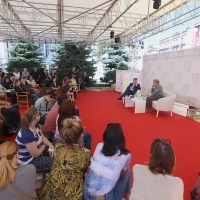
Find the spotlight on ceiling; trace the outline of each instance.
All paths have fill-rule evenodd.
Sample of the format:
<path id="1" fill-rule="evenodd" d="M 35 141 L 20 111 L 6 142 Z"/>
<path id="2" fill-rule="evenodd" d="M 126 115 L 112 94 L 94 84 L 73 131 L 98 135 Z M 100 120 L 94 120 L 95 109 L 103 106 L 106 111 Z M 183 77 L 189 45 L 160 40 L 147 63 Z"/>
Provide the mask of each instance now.
<path id="1" fill-rule="evenodd" d="M 159 9 L 159 8 L 161 5 L 161 0 L 152 0 L 154 1 L 153 5 L 153 9 Z"/>

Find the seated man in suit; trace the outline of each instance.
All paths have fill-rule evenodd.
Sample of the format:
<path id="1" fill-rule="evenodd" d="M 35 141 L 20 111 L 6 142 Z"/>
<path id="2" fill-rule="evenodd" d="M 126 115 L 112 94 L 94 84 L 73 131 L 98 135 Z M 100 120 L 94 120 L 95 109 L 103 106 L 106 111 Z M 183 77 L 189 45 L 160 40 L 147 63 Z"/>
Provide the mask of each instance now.
<path id="1" fill-rule="evenodd" d="M 116 99 L 121 100 L 122 100 L 123 97 L 131 95 L 135 95 L 137 92 L 137 90 L 141 90 L 140 84 L 138 84 L 138 79 L 136 78 L 134 78 L 132 83 L 129 84 L 129 85 L 123 94 L 123 95 Z"/>
<path id="2" fill-rule="evenodd" d="M 153 85 L 151 90 L 151 94 L 150 94 L 148 98 L 147 96 L 146 103 L 146 112 L 151 112 L 152 110 L 152 101 L 159 100 L 157 99 L 163 98 L 163 91 L 162 87 L 159 83 L 159 81 L 160 80 L 156 79 L 153 81 Z"/>

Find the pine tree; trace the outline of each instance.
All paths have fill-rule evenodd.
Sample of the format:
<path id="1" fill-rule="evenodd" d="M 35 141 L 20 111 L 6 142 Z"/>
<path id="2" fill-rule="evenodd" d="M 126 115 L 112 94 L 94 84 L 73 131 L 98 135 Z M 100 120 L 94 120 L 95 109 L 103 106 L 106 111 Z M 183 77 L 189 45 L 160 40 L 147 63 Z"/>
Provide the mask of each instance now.
<path id="1" fill-rule="evenodd" d="M 54 45 L 53 50 L 54 52 L 52 54 L 52 60 L 54 63 L 54 64 L 58 66 L 57 72 L 59 77 L 59 79 L 61 79 L 65 76 L 69 76 L 72 67 L 79 67 L 81 68 L 80 72 L 86 71 L 88 76 L 94 77 L 96 71 L 96 67 L 93 66 L 95 62 L 92 57 L 92 48 L 88 46 L 71 45 L 61 44 L 62 45 L 58 44 L 56 45 Z"/>
<path id="2" fill-rule="evenodd" d="M 9 59 L 8 57 L 7 70 L 8 72 L 12 72 L 14 67 L 17 67 L 20 72 L 22 72 L 24 68 L 27 68 L 30 72 L 32 68 L 36 67 L 40 68 L 45 66 L 45 61 L 44 63 L 42 53 L 40 49 L 36 44 L 30 43 L 24 43 L 20 42 L 22 43 L 13 43 L 9 49 L 8 51 L 10 55 Z"/>
<path id="3" fill-rule="evenodd" d="M 129 69 L 128 64 L 129 60 L 129 56 L 124 49 L 120 48 L 110 47 L 104 47 L 106 48 L 99 47 L 99 48 L 96 52 L 96 54 L 101 62 L 104 64 L 104 76 L 105 77 L 101 78 L 101 82 L 110 83 L 115 83 L 116 81 L 116 70 L 127 70 Z"/>

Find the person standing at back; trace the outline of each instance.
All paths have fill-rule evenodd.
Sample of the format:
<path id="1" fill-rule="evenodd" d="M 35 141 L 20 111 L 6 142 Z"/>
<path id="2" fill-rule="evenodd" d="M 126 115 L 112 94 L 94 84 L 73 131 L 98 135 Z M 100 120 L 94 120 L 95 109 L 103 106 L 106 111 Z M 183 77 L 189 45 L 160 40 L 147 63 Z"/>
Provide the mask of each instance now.
<path id="1" fill-rule="evenodd" d="M 39 84 L 40 82 L 40 73 L 36 67 L 33 69 L 33 72 L 31 74 L 36 83 Z"/>
<path id="2" fill-rule="evenodd" d="M 0 145 L 0 199 L 3 200 L 22 200 L 14 193 L 13 192 L 12 187 L 19 192 L 24 193 L 22 194 L 27 195 L 27 200 L 30 196 L 33 199 L 37 200 L 35 190 L 36 174 L 36 170 L 34 166 L 30 164 L 31 165 L 19 166 L 18 163 L 18 148 L 16 143 L 12 141 L 7 141 Z"/>
<path id="3" fill-rule="evenodd" d="M 151 90 L 151 94 L 150 94 L 148 98 L 147 96 L 146 103 L 146 112 L 152 112 L 152 101 L 159 100 L 157 99 L 163 98 L 164 94 L 163 96 L 163 91 L 162 87 L 159 83 L 159 81 L 160 80 L 156 79 L 153 81 L 153 85 Z"/>
<path id="4" fill-rule="evenodd" d="M 174 151 L 171 145 L 169 140 L 165 140 L 158 138 L 153 140 L 150 151 L 151 153 L 148 164 L 148 166 L 138 164 L 134 165 L 133 170 L 133 180 L 134 178 L 133 187 L 131 193 L 130 200 L 160 200 L 158 199 L 167 200 L 183 200 L 183 195 L 184 187 L 183 182 L 180 178 L 172 176 L 172 171 L 175 165 L 175 161 L 176 159 Z"/>

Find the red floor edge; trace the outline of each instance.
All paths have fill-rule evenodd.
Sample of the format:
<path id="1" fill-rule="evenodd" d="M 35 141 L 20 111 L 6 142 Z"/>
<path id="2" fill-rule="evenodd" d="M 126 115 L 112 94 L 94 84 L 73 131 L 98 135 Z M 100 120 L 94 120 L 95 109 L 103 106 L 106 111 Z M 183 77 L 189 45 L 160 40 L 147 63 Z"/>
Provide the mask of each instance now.
<path id="1" fill-rule="evenodd" d="M 170 139 L 172 145 L 176 154 L 176 165 L 173 171 L 173 175 L 180 177 L 184 183 L 184 200 L 190 200 L 190 192 L 195 185 L 200 171 L 200 161 L 198 152 L 200 141 L 200 124 L 190 119 L 174 114 L 171 118 L 169 113 L 160 112 L 158 118 L 156 118 L 156 112 L 141 114 L 134 114 L 133 108 L 126 108 L 122 105 L 122 101 L 116 99 L 119 95 L 119 93 L 112 91 L 88 91 L 86 92 L 80 92 L 76 101 L 77 105 L 80 109 L 80 117 L 86 130 L 90 132 L 93 138 L 92 151 L 94 151 L 97 143 L 102 141 L 102 135 L 106 127 L 107 123 L 116 122 L 121 123 L 126 139 L 126 146 L 131 152 L 132 158 L 130 167 L 137 163 L 147 164 L 150 153 L 150 145 L 153 139 L 158 138 Z M 26 109 L 21 108 L 19 113 L 23 114 Z"/>

